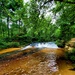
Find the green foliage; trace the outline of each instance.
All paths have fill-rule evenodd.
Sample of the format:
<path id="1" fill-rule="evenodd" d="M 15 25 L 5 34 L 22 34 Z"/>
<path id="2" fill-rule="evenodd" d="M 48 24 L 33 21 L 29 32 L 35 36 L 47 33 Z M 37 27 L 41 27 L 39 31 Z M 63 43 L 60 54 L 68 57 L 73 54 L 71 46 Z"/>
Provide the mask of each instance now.
<path id="1" fill-rule="evenodd" d="M 39 42 L 46 41 L 44 42 L 51 41 L 56 41 L 56 42 L 60 47 L 64 47 L 64 42 L 62 42 L 62 40 L 67 41 L 73 37 L 75 37 L 75 31 L 74 33 L 75 27 L 75 5 L 71 5 L 65 2 L 63 2 L 55 0 L 56 6 L 56 7 L 51 10 L 50 9 L 50 4 L 44 4 L 45 2 L 47 3 L 46 0 L 30 0 L 30 2 L 29 3 L 25 3 L 24 5 L 23 0 L 1 0 L 0 3 L 0 10 L 1 8 L 0 13 L 0 39 L 5 40 L 1 42 L 2 45 L 0 46 L 5 48 L 7 47 L 12 47 L 14 46 L 13 44 L 17 45 L 14 43 L 9 43 L 10 42 L 19 42 L 20 44 L 21 45 L 28 44 L 32 42 Z M 51 21 L 52 20 L 51 16 L 44 16 L 46 15 L 46 11 L 51 12 L 52 12 L 57 15 L 58 13 L 59 15 L 60 16 L 55 19 L 57 19 L 56 24 L 52 24 Z M 66 0 L 69 1 L 71 2 L 71 0 Z M 7 44 L 8 44 L 8 46 L 6 45 Z M 56 17 L 55 15 L 54 17 Z M 9 44 L 11 45 L 9 46 Z"/>
<path id="2" fill-rule="evenodd" d="M 7 47 L 7 43 L 5 42 L 1 39 L 0 40 L 0 49 L 8 48 Z"/>
<path id="3" fill-rule="evenodd" d="M 8 42 L 8 40 L 6 41 L 3 40 L 5 39 L 0 39 L 0 49 L 2 49 L 14 47 L 20 47 L 20 43 L 18 42 Z"/>
<path id="4" fill-rule="evenodd" d="M 58 29 L 56 29 L 54 33 L 55 37 L 59 38 L 60 36 L 61 31 L 59 27 Z"/>
<path id="5" fill-rule="evenodd" d="M 66 51 L 65 55 L 66 59 L 70 60 L 71 62 L 75 63 L 75 48 L 74 48 L 70 51 Z"/>
<path id="6" fill-rule="evenodd" d="M 64 48 L 65 44 L 65 41 L 63 40 L 58 39 L 57 41 L 56 39 L 56 45 L 57 43 L 58 47 Z"/>
<path id="7" fill-rule="evenodd" d="M 75 15 L 75 5 L 66 3 L 63 2 L 64 5 L 62 5 L 63 7 L 56 13 L 60 13 L 60 17 L 58 19 L 56 23 L 59 27 L 60 26 L 61 31 L 61 35 L 60 36 L 63 40 L 67 41 L 74 37 L 75 37 L 74 33 L 75 35 L 74 29 L 75 31 L 74 27 L 75 23 L 75 17 L 74 19 Z M 59 7 L 61 7 L 60 4 L 62 3 L 59 3 Z M 56 9 L 57 9 L 57 8 L 56 7 Z M 72 13 L 72 11 L 73 11 L 73 12 Z M 64 37 L 63 38 L 63 36 L 64 36 Z"/>
<path id="8" fill-rule="evenodd" d="M 19 42 L 8 42 L 7 44 L 7 48 L 10 48 L 13 47 L 11 48 L 18 47 L 20 46 Z"/>

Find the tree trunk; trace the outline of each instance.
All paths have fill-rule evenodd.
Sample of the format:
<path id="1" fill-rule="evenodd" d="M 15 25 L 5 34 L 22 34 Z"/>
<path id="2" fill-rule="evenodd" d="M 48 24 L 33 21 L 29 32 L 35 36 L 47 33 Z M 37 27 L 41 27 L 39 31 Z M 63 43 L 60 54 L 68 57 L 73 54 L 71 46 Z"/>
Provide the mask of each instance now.
<path id="1" fill-rule="evenodd" d="M 21 23 L 20 22 L 20 18 L 19 21 L 19 34 L 20 32 L 20 27 Z"/>
<path id="2" fill-rule="evenodd" d="M 9 27 L 9 15 L 7 18 L 7 26 L 8 34 L 8 38 L 10 36 Z"/>

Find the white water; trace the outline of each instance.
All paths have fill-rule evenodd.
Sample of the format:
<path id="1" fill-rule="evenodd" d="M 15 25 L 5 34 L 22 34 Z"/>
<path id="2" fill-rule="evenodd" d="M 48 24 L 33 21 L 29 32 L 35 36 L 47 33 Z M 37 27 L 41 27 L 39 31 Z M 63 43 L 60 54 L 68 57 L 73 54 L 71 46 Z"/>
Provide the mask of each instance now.
<path id="1" fill-rule="evenodd" d="M 44 42 L 40 43 L 33 43 L 27 46 L 26 46 L 20 50 L 23 50 L 34 47 L 35 48 L 58 48 L 58 46 L 53 42 Z"/>

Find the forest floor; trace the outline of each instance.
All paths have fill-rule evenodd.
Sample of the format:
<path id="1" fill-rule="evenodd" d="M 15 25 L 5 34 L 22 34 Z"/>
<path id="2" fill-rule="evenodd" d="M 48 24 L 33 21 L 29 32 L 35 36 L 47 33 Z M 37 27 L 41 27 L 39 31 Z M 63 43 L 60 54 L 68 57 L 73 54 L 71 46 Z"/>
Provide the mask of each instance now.
<path id="1" fill-rule="evenodd" d="M 51 58 L 50 54 L 54 52 L 52 51 L 56 51 L 55 50 L 49 49 L 41 49 L 43 50 L 39 50 L 38 52 L 31 54 L 26 55 L 28 56 L 23 56 L 25 55 L 15 58 L 16 59 L 6 60 L 0 61 L 0 75 L 75 75 L 75 71 L 69 69 L 72 69 L 72 64 L 71 63 L 66 61 L 67 60 L 61 59 L 56 60 L 52 62 L 51 62 Z M 0 52 L 0 55 L 2 53 L 14 51 L 21 49 L 19 48 L 11 48 L 3 50 Z M 59 50 L 55 52 L 57 53 L 57 55 L 61 56 L 61 54 L 64 54 Z M 50 66 L 50 63 L 54 63 L 56 64 L 52 66 Z M 52 70 L 53 69 L 55 70 Z"/>

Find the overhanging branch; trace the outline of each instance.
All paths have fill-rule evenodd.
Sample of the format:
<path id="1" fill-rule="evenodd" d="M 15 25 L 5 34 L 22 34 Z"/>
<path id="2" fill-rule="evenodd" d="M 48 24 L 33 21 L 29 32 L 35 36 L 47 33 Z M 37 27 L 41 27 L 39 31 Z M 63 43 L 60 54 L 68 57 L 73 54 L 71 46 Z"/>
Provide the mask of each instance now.
<path id="1" fill-rule="evenodd" d="M 56 1 L 67 3 L 70 4 L 75 4 L 75 0 L 74 2 L 70 1 L 66 0 L 68 1 L 64 0 L 49 0 L 45 1 L 43 5 L 39 7 L 42 8 L 45 4 L 50 3 L 53 1 L 57 2 Z"/>
<path id="2" fill-rule="evenodd" d="M 43 5 L 44 5 L 52 1 L 57 1 L 67 3 L 71 4 L 75 4 L 75 1 L 71 2 L 73 1 L 70 1 L 66 0 L 68 1 L 64 0 L 47 0 L 49 1 L 45 1 Z"/>
<path id="3" fill-rule="evenodd" d="M 75 4 L 75 0 L 74 2 L 70 1 L 66 0 L 68 1 L 64 0 L 54 0 L 54 1 L 65 2 L 63 3 Z"/>

